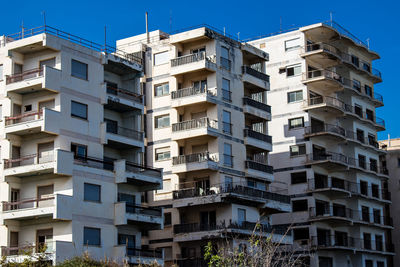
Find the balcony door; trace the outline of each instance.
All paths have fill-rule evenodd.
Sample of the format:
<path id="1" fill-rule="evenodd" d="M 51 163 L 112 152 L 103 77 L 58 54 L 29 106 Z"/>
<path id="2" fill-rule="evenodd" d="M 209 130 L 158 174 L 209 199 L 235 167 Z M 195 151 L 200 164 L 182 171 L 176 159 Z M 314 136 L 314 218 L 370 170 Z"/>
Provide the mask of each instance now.
<path id="1" fill-rule="evenodd" d="M 17 232 L 10 232 L 10 248 L 12 249 L 10 254 L 13 255 L 17 254 L 18 250 L 14 250 L 11 248 L 18 248 L 19 244 L 19 233 Z"/>
<path id="2" fill-rule="evenodd" d="M 54 142 L 46 142 L 48 143 L 44 143 L 38 144 L 38 163 L 43 163 L 50 162 L 54 160 Z"/>
<path id="3" fill-rule="evenodd" d="M 200 215 L 200 229 L 203 230 L 209 230 L 213 229 L 216 225 L 216 212 L 214 211 L 208 211 L 204 212 L 201 212 Z"/>
<path id="4" fill-rule="evenodd" d="M 311 118 L 311 125 L 312 133 L 316 133 L 320 132 L 324 130 L 324 122 L 313 118 Z"/>
<path id="5" fill-rule="evenodd" d="M 21 150 L 19 146 L 14 146 L 13 144 L 12 149 L 12 158 L 13 160 L 20 159 L 21 157 L 21 155 L 20 150 Z M 20 166 L 20 161 L 17 161 L 12 163 L 12 167 L 15 167 Z"/>
<path id="6" fill-rule="evenodd" d="M 54 185 L 50 185 L 46 186 L 41 186 L 37 187 L 37 198 L 38 202 L 37 203 L 37 207 L 47 207 L 52 206 L 53 202 L 53 199 L 49 199 L 54 193 Z"/>
<path id="7" fill-rule="evenodd" d="M 52 252 L 53 250 L 53 229 L 43 229 L 41 230 L 37 230 L 36 237 L 36 252 Z"/>
<path id="8" fill-rule="evenodd" d="M 19 202 L 20 200 L 20 190 L 18 189 L 13 189 L 15 188 L 11 189 L 11 192 L 10 201 L 14 203 L 15 202 Z M 10 209 L 13 210 L 19 209 L 19 205 L 18 204 L 16 205 L 12 205 L 11 204 Z"/>
<path id="9" fill-rule="evenodd" d="M 210 186 L 210 182 L 208 178 L 203 180 L 197 181 L 195 183 L 195 187 L 198 194 L 199 195 L 205 195 L 209 192 Z"/>
<path id="10" fill-rule="evenodd" d="M 191 119 L 194 120 L 199 120 L 199 119 L 207 117 L 207 113 L 208 112 L 204 111 L 203 112 L 191 113 Z"/>
<path id="11" fill-rule="evenodd" d="M 127 255 L 130 256 L 134 256 L 135 254 L 135 245 L 136 239 L 135 235 L 119 234 L 118 235 L 118 244 L 121 245 L 126 245 L 127 251 Z"/>

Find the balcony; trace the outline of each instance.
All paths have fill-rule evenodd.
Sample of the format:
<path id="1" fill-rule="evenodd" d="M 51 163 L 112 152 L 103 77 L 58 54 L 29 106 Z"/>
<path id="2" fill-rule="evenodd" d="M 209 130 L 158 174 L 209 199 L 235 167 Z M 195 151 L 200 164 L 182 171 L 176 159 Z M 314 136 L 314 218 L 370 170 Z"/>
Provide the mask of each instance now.
<path id="1" fill-rule="evenodd" d="M 346 132 L 345 131 L 342 127 L 336 125 L 326 124 L 322 124 L 324 125 L 311 126 L 305 127 L 305 132 L 304 136 L 307 138 L 320 136 L 324 136 L 328 135 L 330 137 L 337 139 L 345 139 Z"/>
<path id="2" fill-rule="evenodd" d="M 246 172 L 246 176 L 251 177 L 259 177 L 263 179 L 264 180 L 272 181 L 273 179 L 273 167 L 269 165 L 266 164 L 266 163 L 253 160 L 246 160 L 245 163 Z"/>
<path id="3" fill-rule="evenodd" d="M 46 90 L 50 92 L 54 92 L 58 93 L 60 91 L 61 71 L 57 69 L 47 66 L 42 67 L 44 68 L 39 68 L 25 71 L 20 74 L 6 75 L 6 92 L 9 93 L 9 92 L 21 94 L 33 93 L 39 91 Z"/>
<path id="4" fill-rule="evenodd" d="M 337 207 L 334 206 L 336 205 L 328 205 L 322 208 L 317 208 L 313 207 L 309 208 L 309 215 L 310 221 L 325 221 L 328 223 L 330 223 L 335 225 L 344 223 L 345 224 L 351 224 L 351 223 L 356 215 L 357 212 L 343 206 Z"/>
<path id="5" fill-rule="evenodd" d="M 262 149 L 268 151 L 272 151 L 272 137 L 256 131 L 254 131 L 250 129 L 244 129 L 244 140 L 245 144 L 251 146 Z"/>
<path id="6" fill-rule="evenodd" d="M 268 208 L 272 210 L 285 211 L 289 212 L 291 209 L 289 196 L 245 186 L 242 184 L 222 184 L 214 185 L 208 188 L 203 189 L 195 186 L 194 182 L 181 189 L 173 191 L 173 208 L 179 208 L 189 206 L 202 205 L 206 204 L 230 202 L 240 201 L 251 202 L 258 207 Z"/>
<path id="7" fill-rule="evenodd" d="M 199 137 L 203 136 L 204 137 L 218 137 L 218 121 L 205 117 L 204 118 L 196 119 L 191 120 L 172 124 L 172 130 L 171 139 L 174 141 L 184 139 Z"/>
<path id="8" fill-rule="evenodd" d="M 360 170 L 366 172 L 378 175 L 379 176 L 383 176 L 384 178 L 388 178 L 388 170 L 382 166 L 378 166 L 378 163 L 371 162 L 367 162 L 367 161 L 360 158 L 348 158 L 348 163 L 349 167 L 356 170 Z"/>
<path id="9" fill-rule="evenodd" d="M 347 140 L 371 149 L 375 152 L 381 153 L 385 153 L 383 149 L 382 151 L 379 147 L 379 143 L 373 138 L 369 136 L 370 137 L 364 137 L 363 133 L 358 133 L 351 131 L 346 131 L 346 138 Z"/>
<path id="10" fill-rule="evenodd" d="M 50 195 L 39 198 L 26 199 L 15 202 L 2 202 L 2 213 L 0 216 L 0 221 L 11 220 L 21 221 L 30 219 L 34 219 L 42 217 L 50 217 L 54 219 L 61 220 L 72 220 L 72 211 L 73 207 L 72 196 L 63 195 L 59 194 Z"/>
<path id="11" fill-rule="evenodd" d="M 336 98 L 324 96 L 318 96 L 316 97 L 312 97 L 305 101 L 303 106 L 303 110 L 312 111 L 324 112 L 328 112 L 339 115 L 343 114 L 345 109 L 345 103 L 340 100 Z"/>
<path id="12" fill-rule="evenodd" d="M 359 58 L 354 58 L 351 54 L 342 53 L 342 61 L 353 68 L 358 71 L 362 74 L 366 74 L 368 77 L 372 79 L 374 83 L 382 82 L 382 76 L 380 71 L 374 68 L 372 68 L 370 63 L 363 60 L 357 59 Z"/>
<path id="13" fill-rule="evenodd" d="M 180 75 L 196 71 L 204 71 L 215 72 L 217 68 L 216 65 L 216 59 L 215 55 L 209 56 L 206 55 L 206 52 L 201 52 L 178 57 L 171 60 L 171 68 L 170 75 Z"/>
<path id="14" fill-rule="evenodd" d="M 301 57 L 311 60 L 311 61 L 327 67 L 335 65 L 341 62 L 341 51 L 335 47 L 331 45 L 326 43 L 319 42 L 317 43 L 309 44 L 305 46 L 303 53 L 302 52 Z"/>
<path id="15" fill-rule="evenodd" d="M 204 103 L 215 104 L 217 96 L 217 89 L 215 88 L 210 89 L 206 88 L 191 87 L 189 88 L 180 89 L 171 92 L 171 107 L 175 108 L 190 105 Z"/>
<path id="16" fill-rule="evenodd" d="M 43 133 L 51 135 L 55 135 L 59 134 L 61 114 L 60 112 L 50 109 L 45 108 L 37 112 L 31 112 L 22 114 L 15 116 L 5 118 L 5 128 L 4 130 L 6 135 L 11 134 L 20 136 L 24 136 L 39 133 Z"/>
<path id="17" fill-rule="evenodd" d="M 162 209 L 157 208 L 145 207 L 125 202 L 119 202 L 115 204 L 115 225 L 129 225 L 127 224 L 136 225 L 147 230 L 158 230 L 163 229 L 163 222 Z"/>
<path id="18" fill-rule="evenodd" d="M 319 90 L 321 90 L 322 94 L 326 95 L 333 92 L 337 92 L 343 90 L 344 84 L 343 77 L 336 73 L 332 71 L 324 69 L 320 69 L 318 70 L 314 70 L 303 73 L 302 80 L 303 83 Z"/>
<path id="19" fill-rule="evenodd" d="M 32 176 L 36 175 L 53 174 L 63 176 L 67 175 L 68 176 L 72 175 L 73 161 L 73 156 L 71 152 L 58 149 L 55 150 L 47 153 L 44 157 L 37 154 L 26 155 L 20 158 L 14 159 L 4 159 L 4 167 L 3 174 L 6 178 L 11 176 L 20 178 Z"/>
<path id="20" fill-rule="evenodd" d="M 269 121 L 271 120 L 271 108 L 270 106 L 266 104 L 250 98 L 248 97 L 244 97 L 243 100 L 243 112 L 246 113 L 250 114 L 257 117 L 265 119 Z"/>
<path id="21" fill-rule="evenodd" d="M 218 153 L 202 152 L 198 153 L 186 155 L 182 155 L 172 158 L 172 173 L 180 173 L 193 171 L 206 170 L 218 170 L 219 155 Z"/>
<path id="22" fill-rule="evenodd" d="M 313 165 L 319 165 L 324 167 L 328 169 L 331 169 L 341 167 L 347 168 L 348 164 L 347 157 L 344 155 L 339 153 L 333 152 L 317 152 L 315 153 L 307 154 L 306 159 L 306 164 Z"/>
<path id="23" fill-rule="evenodd" d="M 132 111 L 136 109 L 143 110 L 143 95 L 129 90 L 112 86 L 108 84 L 105 84 L 106 90 L 107 101 L 105 107 L 105 108 L 113 110 L 120 112 Z"/>
<path id="24" fill-rule="evenodd" d="M 375 106 L 376 107 L 380 107 L 384 105 L 383 100 L 383 96 L 380 94 L 373 91 L 372 88 L 368 88 L 369 86 L 365 84 L 362 84 L 354 82 L 354 81 L 347 78 L 343 78 L 345 88 L 358 95 L 359 96 L 363 97 L 372 101 Z"/>
<path id="25" fill-rule="evenodd" d="M 346 197 L 350 197 L 357 189 L 357 184 L 349 181 L 331 177 L 327 177 L 324 180 L 320 179 L 319 180 L 315 179 L 308 179 L 308 191 L 315 193 L 323 193 L 327 195 L 332 198 Z"/>
<path id="26" fill-rule="evenodd" d="M 270 79 L 268 75 L 255 69 L 250 66 L 242 66 L 242 78 L 244 83 L 248 83 L 253 85 L 264 90 L 269 90 L 270 88 Z"/>
<path id="27" fill-rule="evenodd" d="M 385 126 L 385 122 L 382 118 L 376 117 L 374 113 L 368 113 L 363 111 L 361 107 L 355 106 L 346 105 L 346 113 L 349 115 L 353 116 L 358 119 L 365 123 L 368 123 L 375 127 L 377 131 L 382 131 L 386 129 Z"/>
<path id="28" fill-rule="evenodd" d="M 118 126 L 117 124 L 108 122 L 101 124 L 102 129 L 102 133 L 105 135 L 103 143 L 107 144 L 116 148 L 137 147 L 141 148 L 144 144 L 144 134 L 143 132 L 128 128 Z"/>
<path id="29" fill-rule="evenodd" d="M 126 244 L 122 244 L 113 247 L 112 254 L 113 254 L 113 258 L 118 260 L 121 265 L 124 261 L 130 265 L 137 266 L 139 265 L 150 266 L 155 264 L 157 266 L 164 266 L 163 254 L 163 250 L 154 250 L 138 248 L 127 246 Z"/>

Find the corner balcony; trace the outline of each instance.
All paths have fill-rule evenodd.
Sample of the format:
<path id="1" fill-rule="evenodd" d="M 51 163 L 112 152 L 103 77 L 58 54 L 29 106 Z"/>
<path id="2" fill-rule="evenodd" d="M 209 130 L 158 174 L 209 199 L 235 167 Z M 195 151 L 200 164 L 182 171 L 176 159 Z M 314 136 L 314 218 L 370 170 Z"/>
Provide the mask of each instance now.
<path id="1" fill-rule="evenodd" d="M 214 171 L 218 169 L 219 155 L 218 153 L 200 152 L 202 153 L 198 153 L 186 155 L 182 155 L 172 158 L 172 173 L 181 173 L 193 171 L 208 170 L 214 170 Z"/>
<path id="2" fill-rule="evenodd" d="M 191 138 L 200 137 L 214 137 L 214 138 L 218 136 L 218 121 L 205 117 L 204 118 L 196 119 L 191 120 L 172 124 L 172 130 L 171 139 L 174 141 Z"/>
<path id="3" fill-rule="evenodd" d="M 317 43 L 310 44 L 305 46 L 304 51 L 301 53 L 301 57 L 311 60 L 311 61 L 323 66 L 327 67 L 335 65 L 341 62 L 341 51 L 335 47 L 331 45 L 326 43 L 319 42 Z"/>
<path id="4" fill-rule="evenodd" d="M 309 165 L 316 165 L 321 166 L 328 169 L 343 168 L 347 169 L 346 168 L 348 167 L 348 163 L 347 158 L 345 155 L 339 153 L 326 151 L 328 152 L 319 152 L 308 154 L 306 156 L 306 164 Z"/>
<path id="5" fill-rule="evenodd" d="M 171 64 L 170 75 L 180 75 L 185 74 L 190 72 L 201 71 L 215 72 L 217 69 L 216 63 L 216 59 L 215 55 L 210 56 L 206 55 L 206 52 L 201 52 L 178 57 L 171 60 Z"/>
<path id="6" fill-rule="evenodd" d="M 250 66 L 248 66 L 244 65 L 243 67 L 242 65 L 242 78 L 244 83 L 248 83 L 264 90 L 269 90 L 270 88 L 270 79 L 269 75 L 266 74 L 255 69 Z"/>
<path id="7" fill-rule="evenodd" d="M 56 69 L 48 66 L 44 66 L 43 68 L 39 68 L 25 71 L 20 74 L 6 75 L 6 84 L 5 88 L 7 93 L 14 93 L 23 94 L 32 93 L 45 90 L 54 93 L 54 92 L 58 93 L 60 90 L 61 74 L 61 70 Z"/>
<path id="8" fill-rule="evenodd" d="M 72 176 L 73 160 L 73 156 L 72 152 L 66 151 L 59 149 L 57 149 L 46 154 L 46 156 L 41 156 L 37 154 L 33 154 L 24 156 L 20 158 L 14 159 L 4 159 L 4 167 L 3 174 L 5 178 L 10 177 L 18 177 L 20 178 L 38 175 L 52 174 L 62 176 Z"/>
<path id="9" fill-rule="evenodd" d="M 26 113 L 19 115 L 5 118 L 5 128 L 4 130 L 6 135 L 10 134 L 14 135 L 23 136 L 39 133 L 43 133 L 51 135 L 58 135 L 59 133 L 61 118 L 61 113 L 57 111 L 50 109 L 45 108 L 37 112 Z"/>
<path id="10" fill-rule="evenodd" d="M 271 120 L 271 106 L 270 106 L 266 104 L 244 96 L 243 101 L 243 112 L 246 113 L 250 114 L 254 116 L 262 118 L 269 121 Z"/>
<path id="11" fill-rule="evenodd" d="M 309 138 L 321 136 L 325 136 L 336 139 L 344 140 L 346 135 L 346 134 L 345 130 L 341 127 L 336 125 L 327 124 L 323 124 L 325 125 L 311 126 L 305 127 L 305 132 L 304 137 Z"/>
<path id="12" fill-rule="evenodd" d="M 307 99 L 309 100 L 304 101 L 303 108 L 303 110 L 317 112 L 328 112 L 334 114 L 340 115 L 344 113 L 345 107 L 345 103 L 338 99 L 333 97 L 323 96 L 316 96 L 318 97 L 314 97 Z"/>
<path id="13" fill-rule="evenodd" d="M 244 129 L 244 141 L 245 145 L 247 145 L 262 149 L 268 151 L 272 151 L 272 137 L 256 131 L 254 131 L 250 129 Z"/>
<path id="14" fill-rule="evenodd" d="M 354 210 L 356 211 L 353 211 L 355 215 L 354 218 L 354 223 L 357 224 L 370 226 L 387 229 L 392 229 L 394 228 L 393 221 L 392 217 L 388 216 L 381 216 L 381 214 L 376 214 L 362 211 L 358 210 Z"/>
<path id="15" fill-rule="evenodd" d="M 119 202 L 115 204 L 115 225 L 127 225 L 129 224 L 134 225 L 138 225 L 138 226 L 148 230 L 158 230 L 163 229 L 163 222 L 162 209 L 157 208 L 145 207 L 125 202 Z"/>
<path id="16" fill-rule="evenodd" d="M 273 181 L 273 167 L 263 162 L 260 162 L 252 160 L 246 160 L 245 163 L 245 168 L 246 176 L 249 177 L 258 177 L 268 181 Z"/>
<path id="17" fill-rule="evenodd" d="M 0 216 L 0 221 L 10 220 L 21 221 L 43 217 L 50 217 L 54 219 L 61 220 L 72 220 L 72 213 L 73 205 L 72 196 L 70 196 L 59 194 L 54 195 L 50 195 L 39 198 L 25 199 L 20 201 L 14 202 L 2 202 L 2 212 Z"/>
<path id="18" fill-rule="evenodd" d="M 138 147 L 140 148 L 144 146 L 144 133 L 133 129 L 118 126 L 111 123 L 102 123 L 101 125 L 102 129 L 102 133 L 105 135 L 103 144 L 104 143 L 114 147 L 118 149 L 122 148 L 133 147 L 133 148 Z"/>
<path id="19" fill-rule="evenodd" d="M 217 88 L 204 88 L 190 87 L 176 90 L 171 92 L 171 107 L 175 108 L 185 106 L 204 103 L 216 104 L 217 92 Z"/>
<path id="20" fill-rule="evenodd" d="M 135 185 L 140 187 L 142 189 L 139 191 L 154 190 L 162 188 L 162 170 L 127 161 L 123 159 L 113 162 L 113 168 L 115 175 L 116 183 L 126 183 Z"/>
<path id="21" fill-rule="evenodd" d="M 123 112 L 137 110 L 143 110 L 143 95 L 131 91 L 126 89 L 114 87 L 109 85 L 105 84 L 106 95 L 107 99 L 106 103 L 105 108 L 117 111 L 118 112 Z"/>
<path id="22" fill-rule="evenodd" d="M 387 152 L 381 149 L 380 150 L 379 143 L 374 139 L 376 138 L 368 137 L 364 137 L 364 135 L 358 134 L 356 132 L 350 131 L 346 131 L 346 139 L 351 142 L 361 145 L 366 148 L 368 148 L 374 151 L 382 154 L 386 153 Z"/>
<path id="23" fill-rule="evenodd" d="M 308 179 L 308 190 L 309 192 L 325 194 L 332 198 L 345 197 L 350 197 L 357 189 L 357 184 L 352 182 L 336 178 L 328 177 L 324 180 Z"/>
<path id="24" fill-rule="evenodd" d="M 359 59 L 355 60 L 353 59 L 352 55 L 344 53 L 342 53 L 342 61 L 353 68 L 361 73 L 361 74 L 365 74 L 367 77 L 371 78 L 374 83 L 382 82 L 382 76 L 380 71 L 376 69 L 371 67 L 371 63 Z"/>
<path id="25" fill-rule="evenodd" d="M 114 246 L 112 251 L 113 253 L 113 258 L 121 262 L 125 261 L 129 264 L 134 266 L 141 265 L 150 266 L 154 264 L 157 266 L 164 266 L 164 259 L 163 261 L 164 256 L 162 250 L 154 250 L 137 248 L 128 246 L 126 244 Z"/>
<path id="26" fill-rule="evenodd" d="M 378 117 L 376 117 L 374 113 L 368 113 L 363 111 L 362 109 L 355 106 L 346 105 L 346 114 L 350 115 L 356 118 L 365 123 L 367 123 L 371 125 L 376 128 L 377 131 L 383 131 L 386 129 L 384 120 Z"/>
<path id="27" fill-rule="evenodd" d="M 310 221 L 324 221 L 331 224 L 331 225 L 346 224 L 351 224 L 353 220 L 356 215 L 356 213 L 351 209 L 343 207 L 336 207 L 333 205 L 329 205 L 325 207 L 320 209 L 313 207 L 312 206 L 309 210 L 309 215 Z"/>
<path id="28" fill-rule="evenodd" d="M 334 92 L 343 91 L 343 77 L 336 73 L 332 71 L 324 69 L 320 69 L 318 70 L 314 70 L 303 73 L 302 80 L 303 84 L 309 85 L 321 91 L 325 95 Z"/>
<path id="29" fill-rule="evenodd" d="M 362 171 L 368 173 L 377 175 L 384 178 L 388 178 L 388 170 L 384 167 L 380 166 L 379 167 L 377 163 L 369 162 L 368 162 L 359 158 L 348 158 L 348 161 L 349 167 L 355 170 Z"/>
<path id="30" fill-rule="evenodd" d="M 268 208 L 271 210 L 284 211 L 289 212 L 291 209 L 289 196 L 267 191 L 261 190 L 243 185 L 244 184 L 225 184 L 213 185 L 208 188 L 196 188 L 194 183 L 188 186 L 185 184 L 185 188 L 173 191 L 173 207 L 177 208 L 200 205 L 217 203 L 221 203 L 242 201 L 250 203 L 250 205 L 262 208 Z"/>

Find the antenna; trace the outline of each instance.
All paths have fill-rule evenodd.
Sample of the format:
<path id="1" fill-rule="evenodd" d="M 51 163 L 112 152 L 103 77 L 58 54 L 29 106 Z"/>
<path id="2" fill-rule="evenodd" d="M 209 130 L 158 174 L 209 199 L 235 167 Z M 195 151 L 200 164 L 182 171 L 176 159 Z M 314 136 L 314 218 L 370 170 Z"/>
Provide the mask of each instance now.
<path id="1" fill-rule="evenodd" d="M 240 32 L 237 33 L 238 39 L 239 42 L 240 40 Z"/>
<path id="2" fill-rule="evenodd" d="M 40 12 L 42 13 L 43 17 L 44 26 L 46 27 L 46 12 L 44 11 Z"/>
<path id="3" fill-rule="evenodd" d="M 225 37 L 226 35 L 226 29 L 227 28 L 223 27 L 223 33 Z"/>
<path id="4" fill-rule="evenodd" d="M 169 30 L 170 34 L 172 31 L 172 11 L 170 8 L 170 12 L 169 25 L 170 29 Z"/>
<path id="5" fill-rule="evenodd" d="M 25 27 L 24 29 L 24 23 L 22 19 L 21 27 L 22 31 L 21 30 L 22 34 L 21 37 L 24 38 L 24 31 Z"/>
<path id="6" fill-rule="evenodd" d="M 107 37 L 106 32 L 106 24 L 104 27 L 104 50 L 106 54 L 107 52 L 107 47 L 106 49 L 107 45 L 107 42 L 106 35 Z"/>
<path id="7" fill-rule="evenodd" d="M 282 32 L 282 17 L 280 17 L 280 32 Z"/>
<path id="8" fill-rule="evenodd" d="M 145 12 L 146 29 L 147 43 L 150 43 L 150 39 L 148 29 L 148 12 Z"/>
<path id="9" fill-rule="evenodd" d="M 366 40 L 368 48 L 369 50 L 370 46 L 370 38 L 367 38 Z"/>
<path id="10" fill-rule="evenodd" d="M 333 13 L 331 10 L 330 14 L 330 18 L 331 26 L 333 26 Z"/>

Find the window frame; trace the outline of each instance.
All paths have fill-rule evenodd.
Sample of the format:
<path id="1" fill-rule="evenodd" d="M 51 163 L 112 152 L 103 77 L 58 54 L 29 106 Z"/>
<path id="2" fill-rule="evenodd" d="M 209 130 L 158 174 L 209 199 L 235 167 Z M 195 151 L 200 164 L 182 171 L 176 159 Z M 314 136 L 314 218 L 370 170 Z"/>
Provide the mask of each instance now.
<path id="1" fill-rule="evenodd" d="M 170 212 L 165 212 L 164 215 L 164 227 L 167 226 L 172 226 L 172 213 Z"/>
<path id="2" fill-rule="evenodd" d="M 83 196 L 84 194 L 83 200 L 87 202 L 90 202 L 101 203 L 101 185 L 98 184 L 88 183 L 85 182 L 84 185 L 84 187 L 83 194 L 84 192 Z M 88 199 L 86 197 L 86 190 L 87 186 L 91 186 L 93 188 L 97 188 L 98 190 L 98 200 Z"/>
<path id="3" fill-rule="evenodd" d="M 288 124 L 289 130 L 297 129 L 302 128 L 304 128 L 304 117 L 295 117 L 297 118 L 292 118 L 288 119 Z M 301 119 L 301 122 L 302 120 L 301 126 L 293 126 L 291 125 L 291 121 L 297 120 Z"/>
<path id="4" fill-rule="evenodd" d="M 83 233 L 83 245 L 86 246 L 90 246 L 101 247 L 101 228 L 93 227 L 84 226 Z M 99 234 L 98 238 L 99 240 L 98 244 L 89 244 L 88 240 L 84 240 L 87 238 L 85 238 L 86 234 L 85 231 L 88 230 L 96 230 L 97 232 L 97 229 Z"/>
<path id="5" fill-rule="evenodd" d="M 154 85 L 154 96 L 157 97 L 167 96 L 170 95 L 169 84 L 169 82 L 164 82 L 166 83 L 162 83 Z M 158 95 L 157 93 L 157 89 L 160 87 L 162 87 L 161 92 L 162 90 L 162 94 Z M 167 88 L 167 93 L 164 92 L 165 88 Z"/>
<path id="6" fill-rule="evenodd" d="M 301 69 L 302 68 L 301 64 L 296 64 L 294 65 L 286 66 L 285 70 L 286 74 L 286 78 L 296 77 L 301 75 L 302 74 Z M 288 70 L 293 68 L 293 74 L 291 75 L 287 74 L 289 73 Z M 297 73 L 295 72 L 295 68 L 296 69 L 298 68 L 301 70 Z"/>
<path id="7" fill-rule="evenodd" d="M 290 181 L 291 185 L 298 184 L 302 184 L 307 183 L 307 177 L 308 179 L 307 172 L 305 171 L 302 171 L 298 172 L 294 172 L 290 173 Z M 294 182 L 294 179 L 293 175 L 297 175 L 300 174 L 305 174 L 305 178 L 303 178 L 303 176 L 301 181 L 299 178 L 295 178 L 295 179 L 299 179 L 298 180 Z"/>
<path id="8" fill-rule="evenodd" d="M 75 78 L 81 79 L 83 80 L 88 81 L 88 64 L 75 59 L 71 59 L 71 76 Z M 85 77 L 81 76 L 78 74 L 79 75 L 74 74 L 73 69 L 73 64 L 74 66 L 73 62 L 75 62 L 79 64 L 85 65 L 86 72 Z"/>
<path id="9" fill-rule="evenodd" d="M 73 100 L 71 100 L 71 117 L 76 118 L 78 118 L 84 120 L 88 120 L 88 104 L 86 104 Z M 73 114 L 73 103 L 87 107 L 86 108 L 86 112 L 85 117 L 83 117 L 79 115 Z"/>
<path id="10" fill-rule="evenodd" d="M 306 144 L 304 143 L 302 144 L 291 145 L 289 148 L 290 153 L 290 157 L 295 157 L 302 156 L 306 155 Z M 298 151 L 296 155 L 292 150 L 293 147 L 298 147 Z M 304 148 L 304 151 L 301 150 Z M 300 153 L 303 152 L 305 153 Z"/>
<path id="11" fill-rule="evenodd" d="M 167 128 L 171 126 L 170 121 L 170 114 L 166 114 L 162 115 L 156 116 L 154 118 L 154 128 L 157 129 L 162 129 Z M 163 118 L 165 118 L 168 117 L 168 125 L 160 126 L 159 127 L 158 119 Z"/>
<path id="12" fill-rule="evenodd" d="M 155 157 L 155 161 L 163 161 L 171 159 L 171 151 L 169 146 L 167 147 L 163 147 L 155 148 L 154 153 Z M 164 152 L 157 152 L 157 150 L 161 150 L 164 149 L 170 149 Z M 164 156 L 161 158 L 159 158 L 158 155 L 161 154 Z M 167 157 L 165 157 L 165 154 L 169 154 L 169 156 Z"/>
<path id="13" fill-rule="evenodd" d="M 83 157 L 79 156 L 77 152 L 78 152 L 78 148 L 81 147 L 85 149 L 85 154 L 83 158 L 86 159 L 87 157 L 88 146 L 86 145 L 76 143 L 72 142 L 71 143 L 71 152 L 73 152 L 74 156 L 74 158 L 81 158 Z M 75 146 L 76 148 L 77 149 L 73 150 L 72 146 Z"/>
<path id="14" fill-rule="evenodd" d="M 296 37 L 298 38 L 289 39 L 284 41 L 284 44 L 285 52 L 291 51 L 299 48 L 300 46 L 301 48 L 301 44 L 300 41 L 301 43 L 300 37 Z M 287 43 L 291 41 L 294 41 L 297 40 L 300 42 L 297 45 L 288 47 L 287 44 Z"/>
<path id="15" fill-rule="evenodd" d="M 167 64 L 170 62 L 169 56 L 167 56 L 167 59 L 166 61 L 158 64 L 156 64 L 156 57 L 161 54 L 165 54 L 168 55 L 169 51 L 167 49 L 166 51 L 158 52 L 154 54 L 153 55 L 153 66 L 158 66 L 162 65 Z"/>
<path id="16" fill-rule="evenodd" d="M 221 86 L 222 94 L 222 100 L 226 101 L 231 102 L 232 99 L 231 92 L 230 80 L 225 78 L 222 78 Z M 225 84 L 228 85 L 228 88 L 224 88 L 224 81 L 226 82 Z M 227 94 L 227 97 L 224 96 Z"/>
<path id="17" fill-rule="evenodd" d="M 287 103 L 294 103 L 303 101 L 304 97 L 303 99 L 303 90 L 298 90 L 296 91 L 292 91 L 287 93 Z M 291 101 L 290 97 L 293 93 L 295 95 L 295 99 Z M 301 96 L 301 100 L 299 97 L 298 99 L 299 92 Z"/>

